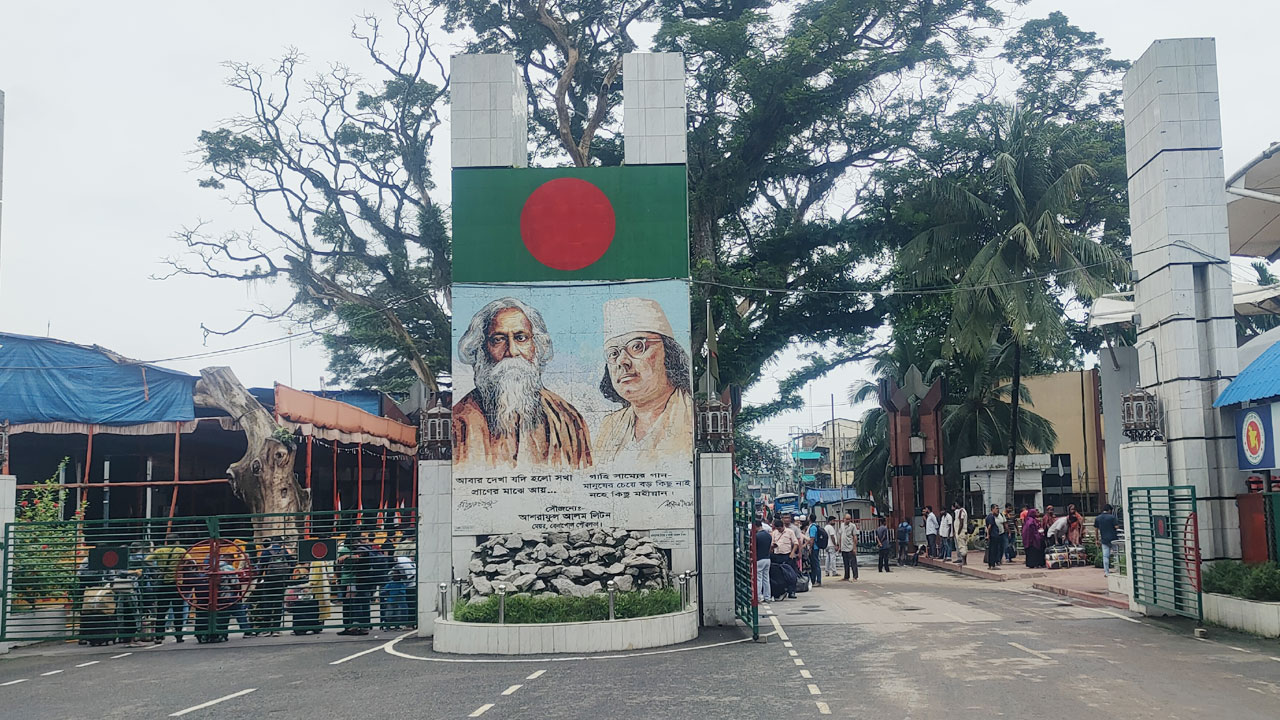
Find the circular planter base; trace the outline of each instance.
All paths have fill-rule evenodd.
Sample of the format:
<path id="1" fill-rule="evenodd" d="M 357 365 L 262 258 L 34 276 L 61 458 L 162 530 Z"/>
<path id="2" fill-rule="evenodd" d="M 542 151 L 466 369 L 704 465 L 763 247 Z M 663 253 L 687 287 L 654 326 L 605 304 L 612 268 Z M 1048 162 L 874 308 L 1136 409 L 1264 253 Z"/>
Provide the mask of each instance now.
<path id="1" fill-rule="evenodd" d="M 672 645 L 694 640 L 698 634 L 698 616 L 696 608 L 678 612 L 641 618 L 571 623 L 518 624 L 465 623 L 447 619 L 435 620 L 433 648 L 438 652 L 458 654 L 531 655 L 551 654 L 613 652 Z"/>

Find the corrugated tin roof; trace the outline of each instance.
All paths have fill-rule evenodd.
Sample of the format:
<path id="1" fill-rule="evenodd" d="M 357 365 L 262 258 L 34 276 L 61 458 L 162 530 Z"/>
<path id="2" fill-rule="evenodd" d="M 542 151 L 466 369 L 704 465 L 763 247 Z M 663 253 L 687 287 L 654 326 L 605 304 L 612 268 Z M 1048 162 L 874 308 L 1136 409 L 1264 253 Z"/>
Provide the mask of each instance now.
<path id="1" fill-rule="evenodd" d="M 1214 408 L 1280 396 L 1280 342 L 1271 346 L 1240 372 L 1221 394 L 1214 403 Z"/>

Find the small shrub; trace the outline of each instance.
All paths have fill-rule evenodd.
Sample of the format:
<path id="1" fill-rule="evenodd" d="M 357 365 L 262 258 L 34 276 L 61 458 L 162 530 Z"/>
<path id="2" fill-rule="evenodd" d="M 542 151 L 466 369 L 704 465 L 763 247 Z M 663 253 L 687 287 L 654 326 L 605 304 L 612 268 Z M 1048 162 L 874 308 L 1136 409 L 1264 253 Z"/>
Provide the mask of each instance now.
<path id="1" fill-rule="evenodd" d="M 1273 564 L 1266 564 L 1249 568 L 1244 578 L 1239 595 L 1250 600 L 1269 602 L 1280 602 L 1280 568 Z"/>
<path id="2" fill-rule="evenodd" d="M 1246 576 L 1250 574 L 1250 569 L 1240 561 L 1234 560 L 1222 560 L 1214 563 L 1205 571 L 1202 581 L 1202 587 L 1205 592 L 1240 596 Z"/>
<path id="3" fill-rule="evenodd" d="M 606 594 L 598 593 L 582 598 L 565 596 L 537 597 L 526 594 L 508 594 L 505 604 L 505 622 L 512 624 L 578 622 L 608 620 L 608 598 Z M 644 617 L 675 612 L 681 608 L 679 591 L 672 589 L 620 592 L 615 597 L 615 617 L 620 618 Z M 498 623 L 498 599 L 495 594 L 480 600 L 460 601 L 454 610 L 453 618 L 459 622 L 478 623 Z"/>

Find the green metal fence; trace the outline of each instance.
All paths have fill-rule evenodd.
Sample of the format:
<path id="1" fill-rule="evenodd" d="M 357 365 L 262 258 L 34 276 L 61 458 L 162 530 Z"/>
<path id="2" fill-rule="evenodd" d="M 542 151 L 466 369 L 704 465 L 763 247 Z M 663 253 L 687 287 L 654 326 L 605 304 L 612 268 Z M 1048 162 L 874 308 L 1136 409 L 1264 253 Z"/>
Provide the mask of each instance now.
<path id="1" fill-rule="evenodd" d="M 1138 604 L 1162 609 L 1172 613 L 1202 620 L 1199 544 L 1195 489 L 1190 486 L 1158 486 L 1128 489 L 1128 509 L 1127 540 L 1132 550 L 1133 564 L 1131 576 L 1134 599 Z"/>
<path id="2" fill-rule="evenodd" d="M 759 640 L 759 616 L 758 609 L 759 599 L 755 579 L 755 546 L 751 523 L 755 515 L 754 501 L 750 499 L 734 501 L 734 582 L 735 615 L 752 630 L 753 639 Z"/>
<path id="3" fill-rule="evenodd" d="M 378 628 L 410 627 L 416 623 L 416 511 L 367 510 L 273 515 L 246 515 L 125 520 L 13 523 L 4 527 L 0 581 L 0 641 L 76 640 L 89 644 L 162 642 L 166 636 L 218 643 L 235 633 L 248 637 L 288 632 L 301 635 L 332 630 L 354 635 Z"/>

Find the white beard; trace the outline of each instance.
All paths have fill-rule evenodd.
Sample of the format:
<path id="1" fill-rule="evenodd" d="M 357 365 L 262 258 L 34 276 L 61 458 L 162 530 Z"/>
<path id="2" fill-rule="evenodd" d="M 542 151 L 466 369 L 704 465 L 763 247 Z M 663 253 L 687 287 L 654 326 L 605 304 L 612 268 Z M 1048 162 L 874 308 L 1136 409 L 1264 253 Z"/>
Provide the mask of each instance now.
<path id="1" fill-rule="evenodd" d="M 512 435 L 518 430 L 528 431 L 541 425 L 544 420 L 541 395 L 541 367 L 521 358 L 505 358 L 496 363 L 490 362 L 487 356 L 482 355 L 474 369 L 475 381 L 481 407 L 485 414 L 491 434 L 498 436 Z"/>

